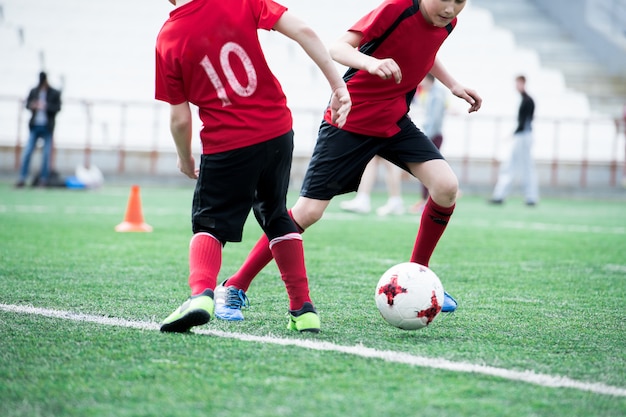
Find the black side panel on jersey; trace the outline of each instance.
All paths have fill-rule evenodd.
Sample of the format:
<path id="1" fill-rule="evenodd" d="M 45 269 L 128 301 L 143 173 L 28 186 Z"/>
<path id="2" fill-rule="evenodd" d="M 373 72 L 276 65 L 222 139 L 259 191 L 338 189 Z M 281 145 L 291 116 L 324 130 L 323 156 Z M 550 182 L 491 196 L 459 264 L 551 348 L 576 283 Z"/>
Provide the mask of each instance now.
<path id="1" fill-rule="evenodd" d="M 403 11 L 388 29 L 378 38 L 372 40 L 363 45 L 359 49 L 360 52 L 365 54 L 371 56 L 378 47 L 398 26 L 403 20 L 413 15 L 419 11 L 419 4 L 418 0 L 413 0 L 413 5 Z M 348 82 L 359 69 L 349 68 L 343 77 L 344 81 Z"/>

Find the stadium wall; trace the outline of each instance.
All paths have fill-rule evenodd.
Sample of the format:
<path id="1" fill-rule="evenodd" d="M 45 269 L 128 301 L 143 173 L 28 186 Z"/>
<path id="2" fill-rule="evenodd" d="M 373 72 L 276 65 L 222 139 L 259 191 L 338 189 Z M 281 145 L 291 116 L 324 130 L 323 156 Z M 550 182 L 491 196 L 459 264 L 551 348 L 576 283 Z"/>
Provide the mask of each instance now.
<path id="1" fill-rule="evenodd" d="M 168 108 L 164 103 L 73 99 L 67 98 L 57 121 L 53 166 L 63 176 L 73 176 L 78 166 L 89 167 L 93 165 L 103 172 L 105 179 L 123 180 L 127 178 L 153 177 L 159 181 L 174 181 L 182 177 L 176 166 L 176 157 L 168 126 Z M 537 117 L 534 124 L 535 138 L 534 154 L 542 187 L 564 190 L 623 189 L 626 173 L 626 140 L 624 136 L 624 119 L 615 120 L 605 117 L 544 117 Z M 469 115 L 462 113 L 449 112 L 445 119 L 442 151 L 457 173 L 463 188 L 494 186 L 500 161 L 505 158 L 512 143 L 511 134 L 515 127 L 515 115 Z M 29 115 L 20 97 L 0 96 L 0 173 L 1 177 L 16 178 L 28 133 L 26 120 Z M 292 185 L 298 188 L 313 149 L 321 115 L 320 109 L 293 108 L 295 139 L 295 159 L 292 172 Z M 410 114 L 418 124 L 423 116 L 416 105 L 416 111 Z M 39 165 L 40 151 L 31 165 L 31 174 Z M 199 140 L 193 140 L 194 152 L 200 153 Z M 200 123 L 196 120 L 194 128 L 199 129 Z"/>
<path id="2" fill-rule="evenodd" d="M 103 174 L 105 183 L 125 183 L 138 181 L 159 184 L 185 184 L 190 181 L 177 170 L 175 151 L 128 151 L 109 149 L 56 148 L 54 154 L 54 169 L 64 178 L 75 176 L 77 166 L 95 165 Z M 616 161 L 561 161 L 538 159 L 536 163 L 538 177 L 544 195 L 551 194 L 565 195 L 604 194 L 620 195 L 626 198 L 626 167 Z M 447 159 L 458 176 L 462 190 L 467 193 L 484 192 L 495 184 L 499 162 L 493 159 L 481 158 L 448 157 Z M 13 181 L 17 178 L 18 160 L 21 151 L 14 146 L 0 146 L 0 177 L 7 181 Z M 299 189 L 309 161 L 308 155 L 295 155 L 292 169 L 291 188 L 295 190 Z M 406 177 L 403 181 L 407 193 L 418 192 L 417 180 Z M 36 152 L 31 165 L 34 173 L 40 165 L 41 152 Z M 382 170 L 377 185 L 378 189 L 384 190 L 384 173 Z"/>

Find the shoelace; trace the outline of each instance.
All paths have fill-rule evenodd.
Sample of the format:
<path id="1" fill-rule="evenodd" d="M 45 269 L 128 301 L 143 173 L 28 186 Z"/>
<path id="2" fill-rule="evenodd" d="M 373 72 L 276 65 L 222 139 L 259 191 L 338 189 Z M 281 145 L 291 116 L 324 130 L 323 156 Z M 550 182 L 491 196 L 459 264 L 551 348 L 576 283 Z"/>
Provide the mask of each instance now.
<path id="1" fill-rule="evenodd" d="M 236 309 L 246 308 L 249 306 L 249 302 L 248 298 L 243 290 L 234 288 L 227 288 L 227 293 L 225 305 L 232 308 L 238 308 Z"/>

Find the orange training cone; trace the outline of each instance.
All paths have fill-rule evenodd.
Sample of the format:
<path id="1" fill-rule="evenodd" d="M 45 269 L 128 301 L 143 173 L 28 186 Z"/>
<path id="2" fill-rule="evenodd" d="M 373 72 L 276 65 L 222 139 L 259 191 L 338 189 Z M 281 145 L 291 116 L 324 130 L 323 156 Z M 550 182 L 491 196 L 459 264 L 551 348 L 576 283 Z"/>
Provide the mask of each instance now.
<path id="1" fill-rule="evenodd" d="M 118 232 L 150 232 L 154 229 L 144 222 L 141 205 L 139 185 L 132 186 L 124 221 L 116 226 L 115 229 Z"/>

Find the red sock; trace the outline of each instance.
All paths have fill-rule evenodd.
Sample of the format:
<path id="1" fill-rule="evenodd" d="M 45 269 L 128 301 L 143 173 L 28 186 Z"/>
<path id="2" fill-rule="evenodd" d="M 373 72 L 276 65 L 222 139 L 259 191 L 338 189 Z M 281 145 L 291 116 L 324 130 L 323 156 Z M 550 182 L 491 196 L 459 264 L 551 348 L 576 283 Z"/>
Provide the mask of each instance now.
<path id="1" fill-rule="evenodd" d="M 454 210 L 455 205 L 446 208 L 438 205 L 430 198 L 427 199 L 421 218 L 420 225 L 411 257 L 411 261 L 428 267 L 431 256 L 437 244 L 443 233 Z"/>
<path id="2" fill-rule="evenodd" d="M 239 289 L 247 291 L 252 281 L 260 272 L 273 258 L 272 252 L 269 247 L 269 241 L 266 235 L 263 234 L 252 249 L 244 262 L 240 268 L 232 277 L 228 278 L 228 286 L 232 285 Z M 294 221 L 301 234 L 304 230 Z M 293 218 L 290 209 L 288 214 Z"/>
<path id="3" fill-rule="evenodd" d="M 281 273 L 281 277 L 285 284 L 289 298 L 290 310 L 300 310 L 305 302 L 311 302 L 304 259 L 304 253 L 302 241 L 299 235 L 294 233 L 272 240 L 272 246 L 271 251 Z"/>
<path id="4" fill-rule="evenodd" d="M 241 267 L 232 276 L 228 278 L 228 285 L 247 291 L 252 281 L 265 266 L 274 258 L 269 248 L 269 241 L 266 235 L 264 233 L 259 239 L 248 255 Z"/>
<path id="5" fill-rule="evenodd" d="M 196 295 L 201 293 L 208 288 L 213 290 L 216 286 L 217 276 L 221 267 L 222 257 L 222 244 L 213 236 L 207 233 L 197 233 L 192 238 L 190 242 L 189 259 L 189 266 L 190 272 L 188 280 L 192 295 Z"/>

